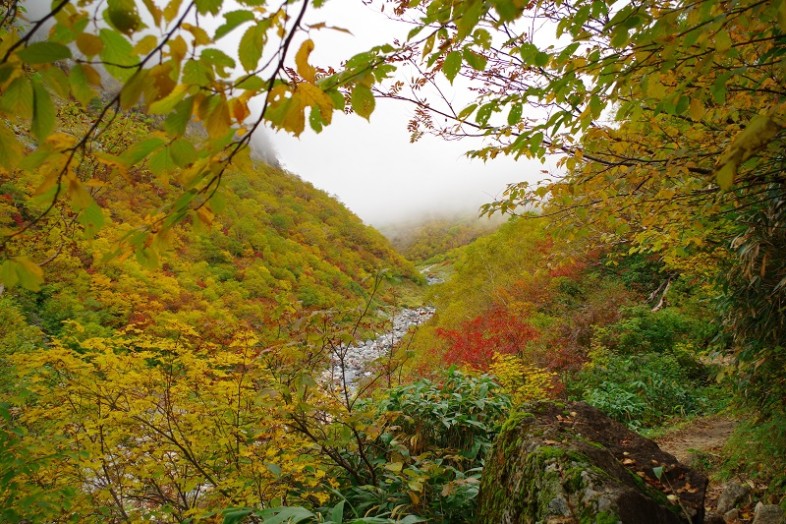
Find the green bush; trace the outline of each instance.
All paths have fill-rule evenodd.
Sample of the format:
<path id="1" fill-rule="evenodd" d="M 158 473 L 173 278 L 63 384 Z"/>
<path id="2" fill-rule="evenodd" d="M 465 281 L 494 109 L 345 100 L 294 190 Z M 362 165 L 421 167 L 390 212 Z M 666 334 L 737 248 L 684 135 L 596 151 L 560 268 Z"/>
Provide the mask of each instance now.
<path id="1" fill-rule="evenodd" d="M 377 418 L 387 420 L 386 429 L 369 449 L 374 454 L 371 459 L 377 467 L 379 481 L 376 486 L 355 485 L 344 491 L 348 504 L 358 516 L 402 514 L 418 515 L 433 523 L 474 523 L 475 505 L 484 458 L 509 410 L 510 400 L 488 376 L 476 377 L 451 369 L 438 381 L 423 380 L 388 391 L 385 397 L 374 405 Z"/>
<path id="2" fill-rule="evenodd" d="M 611 417 L 634 428 L 653 427 L 661 424 L 672 417 L 704 414 L 716 411 L 723 405 L 717 392 L 718 386 L 709 384 L 710 374 L 704 366 L 691 356 L 689 349 L 679 347 L 674 350 L 663 353 L 648 353 L 633 355 L 619 355 L 606 350 L 597 350 L 592 354 L 593 360 L 578 374 L 570 385 L 569 393 L 572 398 L 583 400 L 601 409 Z"/>
<path id="3" fill-rule="evenodd" d="M 707 335 L 707 328 L 705 323 L 684 314 L 675 308 L 665 308 L 654 312 L 644 305 L 625 309 L 623 319 L 598 332 L 600 342 L 605 346 L 624 354 L 634 354 L 651 352 L 663 353 L 672 349 L 679 343 L 700 343 Z"/>

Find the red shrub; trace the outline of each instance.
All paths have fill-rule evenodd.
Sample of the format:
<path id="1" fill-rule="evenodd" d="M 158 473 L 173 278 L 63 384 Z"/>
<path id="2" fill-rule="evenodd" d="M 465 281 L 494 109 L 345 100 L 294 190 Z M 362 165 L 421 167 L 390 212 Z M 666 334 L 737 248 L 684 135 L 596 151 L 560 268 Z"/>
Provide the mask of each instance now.
<path id="1" fill-rule="evenodd" d="M 539 333 L 531 326 L 505 311 L 497 309 L 468 321 L 464 322 L 459 329 L 451 330 L 441 328 L 437 329 L 438 336 L 448 342 L 449 346 L 444 357 L 447 364 L 468 365 L 478 370 L 485 371 L 491 363 L 493 355 L 498 353 L 507 354 L 515 354 L 523 351 L 527 343 L 538 337 Z"/>

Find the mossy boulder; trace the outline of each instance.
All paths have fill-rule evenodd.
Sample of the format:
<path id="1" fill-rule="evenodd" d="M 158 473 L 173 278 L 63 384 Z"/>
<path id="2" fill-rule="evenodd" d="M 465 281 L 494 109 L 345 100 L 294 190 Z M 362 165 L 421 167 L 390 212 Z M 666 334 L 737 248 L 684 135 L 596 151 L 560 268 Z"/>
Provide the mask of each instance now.
<path id="1" fill-rule="evenodd" d="M 570 523 L 591 524 L 701 524 L 704 518 L 704 496 L 707 483 L 706 477 L 681 464 L 671 455 L 660 450 L 656 444 L 610 419 L 597 409 L 583 403 L 560 404 L 541 402 L 526 405 L 505 424 L 486 463 L 479 498 L 479 521 L 485 524 Z"/>

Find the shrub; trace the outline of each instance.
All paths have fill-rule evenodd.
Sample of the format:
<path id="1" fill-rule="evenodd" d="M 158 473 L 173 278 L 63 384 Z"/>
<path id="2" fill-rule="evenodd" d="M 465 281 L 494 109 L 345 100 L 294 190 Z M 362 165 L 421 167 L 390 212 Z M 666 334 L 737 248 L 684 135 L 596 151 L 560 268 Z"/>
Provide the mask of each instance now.
<path id="1" fill-rule="evenodd" d="M 436 334 L 448 342 L 448 348 L 445 354 L 445 361 L 449 364 L 468 365 L 477 370 L 486 371 L 495 354 L 516 354 L 522 352 L 530 341 L 538 337 L 539 333 L 530 325 L 522 321 L 507 311 L 496 309 L 463 323 L 458 329 L 448 329 L 438 328 Z"/>
<path id="2" fill-rule="evenodd" d="M 663 353 L 647 353 L 635 355 L 619 355 L 597 344 L 590 353 L 590 361 L 570 385 L 570 394 L 573 398 L 582 399 L 604 411 L 613 418 L 635 428 L 655 426 L 662 423 L 670 417 L 703 414 L 717 410 L 720 406 L 713 393 L 717 386 L 707 384 L 708 373 L 700 363 L 690 356 L 689 351 L 682 347 Z"/>
<path id="3" fill-rule="evenodd" d="M 433 523 L 474 523 L 475 504 L 484 458 L 509 410 L 511 400 L 489 376 L 476 377 L 451 369 L 439 381 L 421 380 L 412 384 L 390 390 L 386 397 L 373 406 L 376 418 L 386 420 L 386 428 L 373 445 L 369 446 L 370 459 L 377 467 L 379 480 L 376 486 L 355 485 L 343 491 L 348 503 L 358 515 L 418 515 Z"/>
<path id="4" fill-rule="evenodd" d="M 526 402 L 546 399 L 553 395 L 556 373 L 550 372 L 524 360 L 518 356 L 497 354 L 493 358 L 493 362 L 488 371 L 495 377 L 511 397 L 513 404 L 520 404 Z"/>

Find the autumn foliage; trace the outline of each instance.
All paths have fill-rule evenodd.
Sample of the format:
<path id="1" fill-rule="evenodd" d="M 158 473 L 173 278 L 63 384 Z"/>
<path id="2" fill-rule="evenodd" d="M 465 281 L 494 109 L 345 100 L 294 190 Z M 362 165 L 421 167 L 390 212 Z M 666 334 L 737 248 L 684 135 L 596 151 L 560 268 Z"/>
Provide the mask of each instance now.
<path id="1" fill-rule="evenodd" d="M 465 322 L 457 329 L 437 328 L 437 335 L 449 343 L 443 359 L 449 364 L 467 365 L 477 370 L 487 370 L 496 354 L 514 355 L 523 352 L 529 342 L 537 338 L 539 334 L 532 326 L 504 310 L 496 309 Z"/>

